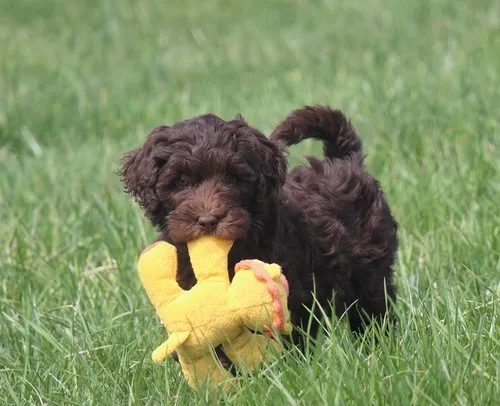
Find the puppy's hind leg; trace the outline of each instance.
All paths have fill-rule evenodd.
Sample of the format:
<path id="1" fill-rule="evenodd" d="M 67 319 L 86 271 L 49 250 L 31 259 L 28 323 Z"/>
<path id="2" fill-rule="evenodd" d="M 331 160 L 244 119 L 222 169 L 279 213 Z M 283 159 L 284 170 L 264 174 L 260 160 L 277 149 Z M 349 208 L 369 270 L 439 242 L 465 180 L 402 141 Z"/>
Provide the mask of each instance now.
<path id="1" fill-rule="evenodd" d="M 353 278 L 352 283 L 352 291 L 348 294 L 344 294 L 336 295 L 336 314 L 340 317 L 345 314 L 347 314 L 351 330 L 356 334 L 362 335 L 369 324 L 373 322 L 378 323 L 382 325 L 386 316 L 390 317 L 390 322 L 396 321 L 391 314 L 391 306 L 396 298 L 396 289 L 390 277 L 384 277 L 379 270 L 367 270 L 366 274 L 373 274 L 369 277 L 365 277 L 360 280 Z M 392 271 L 387 272 L 390 275 Z"/>

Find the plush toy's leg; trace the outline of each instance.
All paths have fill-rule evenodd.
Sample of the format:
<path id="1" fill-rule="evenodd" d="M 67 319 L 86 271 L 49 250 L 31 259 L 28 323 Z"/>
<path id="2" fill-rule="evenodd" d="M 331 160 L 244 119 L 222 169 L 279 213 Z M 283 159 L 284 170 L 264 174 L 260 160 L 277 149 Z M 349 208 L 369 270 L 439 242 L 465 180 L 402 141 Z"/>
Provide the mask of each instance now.
<path id="1" fill-rule="evenodd" d="M 157 363 L 161 363 L 167 357 L 168 353 L 168 340 L 164 342 L 154 350 L 152 354 L 152 358 L 153 362 Z"/>
<path id="2" fill-rule="evenodd" d="M 237 365 L 239 369 L 255 370 L 266 358 L 269 354 L 269 350 L 278 350 L 278 344 L 273 340 L 266 336 L 252 333 L 249 330 L 245 329 L 241 335 L 229 342 L 223 344 L 224 351 L 229 358 Z"/>
<path id="3" fill-rule="evenodd" d="M 190 334 L 189 332 L 183 332 L 179 333 L 175 332 L 168 336 L 170 337 L 152 352 L 152 358 L 155 363 L 160 363 L 169 355 L 177 349 L 181 345 L 187 340 Z"/>
<path id="4" fill-rule="evenodd" d="M 205 383 L 212 387 L 217 387 L 220 383 L 226 391 L 232 387 L 231 380 L 235 380 L 232 374 L 223 368 L 217 361 L 212 354 L 208 354 L 199 359 L 191 360 L 179 354 L 179 360 L 185 377 L 189 385 L 194 389 L 196 389 Z"/>

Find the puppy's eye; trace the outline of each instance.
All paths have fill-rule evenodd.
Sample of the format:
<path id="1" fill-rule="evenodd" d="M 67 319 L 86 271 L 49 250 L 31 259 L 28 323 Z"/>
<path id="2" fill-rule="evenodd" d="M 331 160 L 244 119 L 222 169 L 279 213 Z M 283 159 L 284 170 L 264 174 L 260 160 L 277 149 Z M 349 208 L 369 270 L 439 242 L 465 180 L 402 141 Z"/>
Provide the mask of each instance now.
<path id="1" fill-rule="evenodd" d="M 188 186 L 189 182 L 187 176 L 182 175 L 184 176 L 179 177 L 175 182 L 176 187 L 182 188 Z"/>
<path id="2" fill-rule="evenodd" d="M 229 184 L 237 182 L 236 181 L 236 176 L 232 174 L 228 173 L 224 175 L 224 181 Z"/>

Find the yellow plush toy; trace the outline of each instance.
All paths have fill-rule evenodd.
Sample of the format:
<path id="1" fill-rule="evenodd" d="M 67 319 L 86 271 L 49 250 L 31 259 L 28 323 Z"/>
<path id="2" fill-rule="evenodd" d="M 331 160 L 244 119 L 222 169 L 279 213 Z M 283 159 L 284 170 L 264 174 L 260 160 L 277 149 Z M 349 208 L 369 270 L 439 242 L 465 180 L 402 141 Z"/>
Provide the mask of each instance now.
<path id="1" fill-rule="evenodd" d="M 175 247 L 165 242 L 156 242 L 140 255 L 138 267 L 141 281 L 151 301 L 169 334 L 169 338 L 152 353 L 154 362 L 162 362 L 167 355 L 177 351 L 183 372 L 190 386 L 195 388 L 207 381 L 213 387 L 233 376 L 214 360 L 212 348 L 222 344 L 224 351 L 234 364 L 243 369 L 253 370 L 263 362 L 269 347 L 277 348 L 276 341 L 264 335 L 251 333 L 248 329 L 265 332 L 273 330 L 286 334 L 290 334 L 291 328 L 287 306 L 288 286 L 280 267 L 275 264 L 267 264 L 257 260 L 245 260 L 237 264 L 232 282 L 228 278 L 228 254 L 233 242 L 208 236 L 189 242 L 188 247 L 191 263 L 198 283 L 186 292 L 176 283 L 177 255 Z"/>

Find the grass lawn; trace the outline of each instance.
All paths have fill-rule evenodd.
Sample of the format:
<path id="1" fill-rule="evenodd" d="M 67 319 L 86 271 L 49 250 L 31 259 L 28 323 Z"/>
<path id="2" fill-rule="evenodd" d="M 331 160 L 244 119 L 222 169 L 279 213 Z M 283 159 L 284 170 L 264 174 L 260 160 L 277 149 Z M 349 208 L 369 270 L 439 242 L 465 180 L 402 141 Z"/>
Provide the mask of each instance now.
<path id="1" fill-rule="evenodd" d="M 397 271 L 399 327 L 376 348 L 368 339 L 354 342 L 344 321 L 332 320 L 324 341 L 307 358 L 293 351 L 268 365 L 255 376 L 244 378 L 241 392 L 227 397 L 227 404 L 250 405 L 410 405 L 494 405 L 500 397 L 500 4 L 493 0 L 463 1 L 443 0 L 263 1 L 144 1 L 6 0 L 0 1 L 0 332 L 0 405 L 41 405 L 212 404 L 226 396 L 208 391 L 194 394 L 187 386 L 173 361 L 159 367 L 150 361 L 150 353 L 165 335 L 138 281 L 135 262 L 138 254 L 156 235 L 131 199 L 124 195 L 115 170 L 123 152 L 140 145 L 150 127 L 209 111 L 228 119 L 241 111 L 249 123 L 267 133 L 290 111 L 307 103 L 327 103 L 346 111 L 364 141 L 368 167 L 381 181 L 401 229 Z M 301 163 L 303 154 L 320 151 L 315 143 L 305 143 L 292 151 L 291 164 Z"/>

